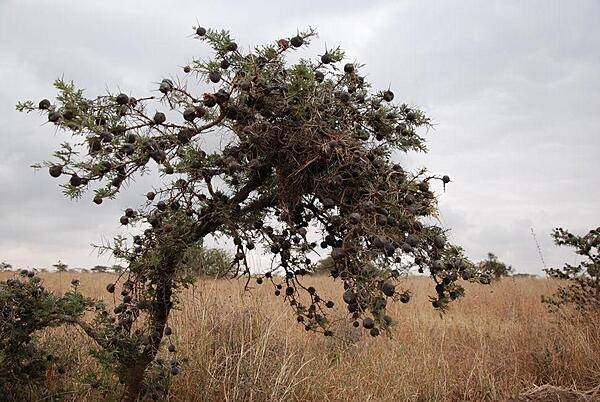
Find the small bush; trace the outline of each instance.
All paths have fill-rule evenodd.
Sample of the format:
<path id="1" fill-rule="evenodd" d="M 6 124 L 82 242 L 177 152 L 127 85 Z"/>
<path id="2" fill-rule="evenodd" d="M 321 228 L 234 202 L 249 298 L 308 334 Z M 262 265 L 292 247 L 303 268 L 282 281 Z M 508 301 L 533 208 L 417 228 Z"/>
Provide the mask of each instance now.
<path id="1" fill-rule="evenodd" d="M 600 309 L 600 257 L 599 253 L 600 241 L 600 226 L 580 237 L 560 228 L 555 229 L 552 235 L 556 245 L 573 247 L 578 255 L 585 257 L 577 266 L 566 264 L 560 269 L 552 268 L 545 270 L 549 276 L 567 281 L 568 285 L 561 287 L 552 297 L 544 297 L 543 301 L 549 304 L 552 309 L 566 305 L 571 305 L 581 312 L 592 311 Z"/>
<path id="2" fill-rule="evenodd" d="M 77 324 L 81 315 L 96 304 L 90 299 L 84 298 L 74 285 L 72 289 L 59 297 L 45 290 L 39 277 L 35 276 L 33 271 L 22 270 L 19 277 L 0 282 L 0 392 L 5 395 L 10 395 L 15 398 L 24 398 L 23 393 L 27 386 L 35 385 L 43 379 L 48 369 L 57 359 L 38 344 L 35 337 L 37 332 L 46 328 L 59 326 L 66 323 L 71 324 Z"/>

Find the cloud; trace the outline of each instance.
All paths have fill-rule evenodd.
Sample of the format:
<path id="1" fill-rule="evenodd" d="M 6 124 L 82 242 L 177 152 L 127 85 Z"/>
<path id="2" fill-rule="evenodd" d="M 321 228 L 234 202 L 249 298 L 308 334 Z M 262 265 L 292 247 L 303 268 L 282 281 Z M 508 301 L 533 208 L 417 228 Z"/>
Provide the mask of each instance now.
<path id="1" fill-rule="evenodd" d="M 160 179 L 153 175 L 137 183 L 121 199 L 95 207 L 88 197 L 76 203 L 61 196 L 57 183 L 44 172 L 35 172 L 27 166 L 47 158 L 65 136 L 40 119 L 13 112 L 16 100 L 52 97 L 52 81 L 61 75 L 86 88 L 88 95 L 120 90 L 134 95 L 152 93 L 161 78 L 181 74 L 179 68 L 194 58 L 209 57 L 208 50 L 190 36 L 194 24 L 230 29 L 241 46 L 251 46 L 292 34 L 310 25 L 318 29 L 320 37 L 303 56 L 318 54 L 339 44 L 346 49 L 349 60 L 366 63 L 363 69 L 377 90 L 392 87 L 398 100 L 424 108 L 436 125 L 427 135 L 429 154 L 397 156 L 401 162 L 411 167 L 426 166 L 433 172 L 450 175 L 453 182 L 438 191 L 442 221 L 451 231 L 451 236 L 474 259 L 481 259 L 490 250 L 520 271 L 541 272 L 541 262 L 530 229 L 534 226 L 547 264 L 558 265 L 573 258 L 570 251 L 554 247 L 549 236 L 552 227 L 560 226 L 582 232 L 599 224 L 600 164 L 597 156 L 600 145 L 600 31 L 597 21 L 600 4 L 594 1 L 566 2 L 470 1 L 466 2 L 394 1 L 358 2 L 309 1 L 221 2 L 172 1 L 168 7 L 159 1 L 93 2 L 15 0 L 0 2 L 0 53 L 0 74 L 3 78 L 0 105 L 3 126 L 0 153 L 0 257 L 20 266 L 49 265 L 60 258 L 70 264 L 93 266 L 97 261 L 88 244 L 119 231 L 118 218 L 125 207 L 138 204 L 139 196 Z"/>

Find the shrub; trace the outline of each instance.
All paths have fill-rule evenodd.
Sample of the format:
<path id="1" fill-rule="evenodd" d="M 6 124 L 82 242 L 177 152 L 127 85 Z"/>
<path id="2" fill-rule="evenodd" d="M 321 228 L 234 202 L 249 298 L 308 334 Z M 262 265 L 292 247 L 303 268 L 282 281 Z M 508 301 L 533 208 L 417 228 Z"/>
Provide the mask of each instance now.
<path id="1" fill-rule="evenodd" d="M 90 326 L 82 320 L 83 313 L 89 310 L 102 309 L 102 304 L 82 296 L 74 285 L 72 289 L 59 297 L 45 290 L 39 277 L 35 276 L 33 271 L 22 270 L 19 277 L 13 278 L 0 282 L 0 393 L 20 399 L 26 399 L 24 393 L 27 386 L 34 385 L 42 380 L 49 366 L 55 362 L 55 358 L 47 351 L 40 347 L 36 341 L 36 333 L 43 329 L 68 324 L 80 325 L 85 331 L 91 331 Z"/>
<path id="2" fill-rule="evenodd" d="M 563 268 L 551 268 L 546 270 L 547 274 L 552 277 L 567 281 L 568 285 L 560 287 L 553 296 L 542 298 L 548 304 L 552 310 L 562 306 L 569 305 L 574 307 L 581 312 L 594 311 L 600 311 L 600 227 L 590 230 L 586 235 L 575 235 L 562 228 L 555 229 L 552 235 L 556 245 L 572 247 L 578 255 L 582 255 L 583 259 L 578 265 L 565 264 Z"/>

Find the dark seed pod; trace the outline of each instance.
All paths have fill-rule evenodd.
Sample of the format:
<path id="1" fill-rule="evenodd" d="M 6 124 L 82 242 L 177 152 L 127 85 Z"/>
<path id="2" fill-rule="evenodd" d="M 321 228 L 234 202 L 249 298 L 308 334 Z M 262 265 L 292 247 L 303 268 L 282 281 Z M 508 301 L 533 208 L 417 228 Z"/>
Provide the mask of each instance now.
<path id="1" fill-rule="evenodd" d="M 210 81 L 214 83 L 218 83 L 221 79 L 221 75 L 220 72 L 216 71 L 211 71 L 208 76 Z"/>
<path id="2" fill-rule="evenodd" d="M 386 296 L 391 297 L 394 295 L 395 291 L 395 287 L 392 283 L 388 282 L 384 282 L 381 286 L 381 290 Z"/>
<path id="3" fill-rule="evenodd" d="M 51 111 L 48 115 L 48 119 L 49 121 L 54 123 L 58 122 L 61 116 L 59 112 L 55 111 Z"/>
<path id="4" fill-rule="evenodd" d="M 49 109 L 51 105 L 49 100 L 47 99 L 42 99 L 44 100 L 40 101 L 38 106 L 40 110 L 45 110 Z"/>
<path id="5" fill-rule="evenodd" d="M 159 86 L 159 91 L 164 94 L 166 94 L 173 90 L 173 84 L 167 81 L 162 81 L 160 85 Z"/>
<path id="6" fill-rule="evenodd" d="M 383 100 L 385 100 L 387 102 L 391 102 L 394 98 L 394 94 L 392 91 L 388 90 L 383 93 Z"/>
<path id="7" fill-rule="evenodd" d="M 343 301 L 347 304 L 352 304 L 356 302 L 356 297 L 354 293 L 348 290 L 349 291 L 344 292 L 343 297 Z"/>
<path id="8" fill-rule="evenodd" d="M 115 289 L 115 285 L 114 283 L 110 283 L 108 284 L 107 284 L 106 288 L 107 292 L 112 293 L 114 293 Z"/>
<path id="9" fill-rule="evenodd" d="M 178 133 L 177 137 L 180 143 L 185 145 L 186 144 L 190 142 L 191 136 L 189 130 L 183 129 Z"/>
<path id="10" fill-rule="evenodd" d="M 328 52 L 327 52 L 321 56 L 321 62 L 324 64 L 329 64 L 334 61 L 330 53 Z"/>
<path id="11" fill-rule="evenodd" d="M 71 110 L 65 110 L 63 114 L 63 118 L 66 120 L 72 120 L 75 116 L 74 112 Z"/>
<path id="12" fill-rule="evenodd" d="M 325 77 L 323 73 L 319 71 L 315 72 L 315 80 L 319 83 L 323 82 Z"/>
<path id="13" fill-rule="evenodd" d="M 189 107 L 184 110 L 183 115 L 184 119 L 189 122 L 193 122 L 196 117 L 196 111 L 195 107 Z"/>
<path id="14" fill-rule="evenodd" d="M 127 105 L 129 101 L 129 97 L 125 94 L 124 93 L 120 93 L 115 99 L 118 105 Z"/>
<path id="15" fill-rule="evenodd" d="M 293 47 L 297 48 L 302 46 L 304 42 L 304 40 L 302 37 L 298 36 L 295 36 L 290 39 L 290 43 Z"/>
<path id="16" fill-rule="evenodd" d="M 354 65 L 352 63 L 348 63 L 344 65 L 344 72 L 348 74 L 353 73 L 355 68 L 354 69 Z"/>
<path id="17" fill-rule="evenodd" d="M 164 113 L 160 112 L 156 112 L 153 118 L 154 123 L 157 124 L 161 124 L 165 122 L 166 121 L 166 117 Z"/>
<path id="18" fill-rule="evenodd" d="M 83 184 L 83 180 L 77 174 L 73 174 L 70 179 L 70 183 L 73 187 L 77 187 Z"/>
<path id="19" fill-rule="evenodd" d="M 196 35 L 200 36 L 201 37 L 205 36 L 206 32 L 207 32 L 205 28 L 203 27 L 198 27 L 196 30 Z"/>
<path id="20" fill-rule="evenodd" d="M 54 165 L 49 167 L 49 173 L 51 176 L 52 177 L 56 178 L 60 176 L 62 173 L 62 166 L 56 165 Z"/>
<path id="21" fill-rule="evenodd" d="M 113 140 L 114 136 L 111 132 L 106 131 L 99 134 L 99 136 L 100 140 L 105 143 L 109 143 Z"/>
<path id="22" fill-rule="evenodd" d="M 363 323 L 362 324 L 365 329 L 373 329 L 375 324 L 372 318 L 368 317 L 367 317 L 363 319 Z"/>

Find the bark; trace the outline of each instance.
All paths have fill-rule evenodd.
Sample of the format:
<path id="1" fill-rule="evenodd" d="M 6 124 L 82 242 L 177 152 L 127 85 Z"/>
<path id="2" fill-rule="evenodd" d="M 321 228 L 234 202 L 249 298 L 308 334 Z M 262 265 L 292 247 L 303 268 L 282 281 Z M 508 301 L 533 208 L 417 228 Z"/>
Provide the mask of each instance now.
<path id="1" fill-rule="evenodd" d="M 167 324 L 172 304 L 172 287 L 176 269 L 185 250 L 166 250 L 164 265 L 157 282 L 156 297 L 149 316 L 148 324 L 150 331 L 158 336 L 152 336 L 149 343 L 137 360 L 129 370 L 125 379 L 123 401 L 132 402 L 139 399 L 143 391 L 143 384 L 146 370 L 156 356 L 162 341 L 164 329 Z M 201 217 L 191 239 L 186 239 L 189 244 L 193 244 L 219 228 L 223 223 L 220 216 L 212 213 L 207 216 Z M 268 168 L 264 167 L 230 200 L 230 207 L 238 205 L 246 200 L 252 192 L 262 185 L 268 176 Z M 262 196 L 241 210 L 242 214 L 252 212 L 274 203 L 274 196 Z"/>

